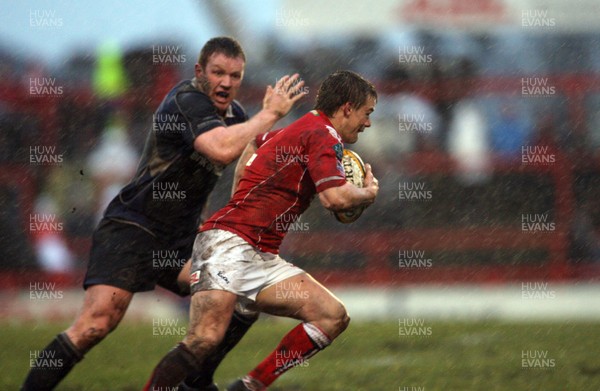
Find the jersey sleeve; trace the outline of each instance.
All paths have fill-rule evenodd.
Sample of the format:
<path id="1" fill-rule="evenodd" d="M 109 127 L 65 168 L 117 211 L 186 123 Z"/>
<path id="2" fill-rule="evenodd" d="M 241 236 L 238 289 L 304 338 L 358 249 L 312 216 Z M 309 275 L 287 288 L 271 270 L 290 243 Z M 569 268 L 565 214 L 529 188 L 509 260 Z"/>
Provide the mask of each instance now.
<path id="1" fill-rule="evenodd" d="M 188 144 L 193 144 L 196 137 L 205 132 L 220 126 L 226 127 L 226 125 L 218 114 L 214 105 L 208 96 L 204 94 L 195 92 L 182 92 L 176 96 L 176 103 L 180 112 L 187 124 L 183 133 L 184 140 Z"/>
<path id="2" fill-rule="evenodd" d="M 306 151 L 308 152 L 307 161 L 308 170 L 318 193 L 332 187 L 343 186 L 346 182 L 345 173 L 341 162 L 343 150 L 343 145 L 340 140 L 334 137 L 326 129 L 320 129 L 312 131 L 307 139 Z"/>

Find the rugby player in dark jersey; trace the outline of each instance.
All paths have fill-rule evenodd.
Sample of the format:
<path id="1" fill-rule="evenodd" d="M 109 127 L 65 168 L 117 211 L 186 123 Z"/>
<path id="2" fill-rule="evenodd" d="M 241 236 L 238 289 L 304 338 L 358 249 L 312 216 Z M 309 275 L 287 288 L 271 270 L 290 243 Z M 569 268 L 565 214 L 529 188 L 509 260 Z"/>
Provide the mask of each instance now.
<path id="1" fill-rule="evenodd" d="M 235 193 L 227 205 L 218 211 L 202 225 L 194 246 L 191 280 L 192 298 L 190 310 L 190 329 L 185 339 L 168 353 L 155 368 L 143 391 L 165 390 L 201 367 L 222 342 L 235 308 L 240 302 L 272 315 L 290 317 L 302 321 L 285 336 L 277 348 L 245 377 L 229 386 L 230 391 L 263 391 L 287 370 L 303 362 L 329 345 L 348 326 L 349 318 L 343 304 L 328 290 L 308 274 L 279 256 L 279 248 L 289 226 L 280 222 L 297 221 L 317 194 L 324 208 L 337 211 L 373 204 L 379 190 L 378 183 L 367 163 L 364 187 L 360 188 L 347 182 L 342 164 L 343 143 L 356 143 L 359 133 L 370 126 L 370 114 L 374 111 L 377 95 L 373 85 L 354 72 L 338 71 L 329 76 L 319 88 L 315 109 L 283 129 L 256 138 L 244 152 L 236 168 L 236 175 L 241 177 L 239 183 L 234 178 Z"/>
<path id="2" fill-rule="evenodd" d="M 249 141 L 272 127 L 276 121 L 288 113 L 295 102 L 301 98 L 303 82 L 296 75 L 282 77 L 274 87 L 268 86 L 261 111 L 249 119 L 241 105 L 235 99 L 244 76 L 245 58 L 243 50 L 236 40 L 226 37 L 217 37 L 208 41 L 201 51 L 193 79 L 180 82 L 166 96 L 153 116 L 153 128 L 149 131 L 142 157 L 135 176 L 110 203 L 94 233 L 87 273 L 84 281 L 85 295 L 83 305 L 74 323 L 52 340 L 43 352 L 62 364 L 56 367 L 32 367 L 21 389 L 25 391 L 52 390 L 90 350 L 116 328 L 126 311 L 134 293 L 153 290 L 157 284 L 181 296 L 189 294 L 190 257 L 201 212 L 224 167 L 238 158 Z M 179 390 L 217 390 L 212 379 L 214 371 L 227 352 L 236 344 L 256 318 L 236 312 L 223 343 L 205 364 L 186 379 Z M 157 251 L 169 251 L 184 262 L 168 267 L 156 267 L 152 260 Z"/>

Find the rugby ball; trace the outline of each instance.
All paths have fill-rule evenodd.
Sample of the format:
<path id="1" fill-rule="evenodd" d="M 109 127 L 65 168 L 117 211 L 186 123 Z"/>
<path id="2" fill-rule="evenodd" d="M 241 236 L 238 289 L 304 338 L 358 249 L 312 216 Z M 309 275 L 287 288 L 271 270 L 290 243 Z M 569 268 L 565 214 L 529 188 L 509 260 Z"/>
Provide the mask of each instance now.
<path id="1" fill-rule="evenodd" d="M 364 187 L 364 180 L 366 173 L 365 165 L 359 155 L 355 152 L 348 149 L 344 149 L 342 159 L 342 165 L 345 172 L 346 181 L 351 183 L 358 187 Z M 366 206 L 361 206 L 355 208 L 334 213 L 335 218 L 340 222 L 346 224 L 351 223 L 357 220 L 363 212 Z"/>

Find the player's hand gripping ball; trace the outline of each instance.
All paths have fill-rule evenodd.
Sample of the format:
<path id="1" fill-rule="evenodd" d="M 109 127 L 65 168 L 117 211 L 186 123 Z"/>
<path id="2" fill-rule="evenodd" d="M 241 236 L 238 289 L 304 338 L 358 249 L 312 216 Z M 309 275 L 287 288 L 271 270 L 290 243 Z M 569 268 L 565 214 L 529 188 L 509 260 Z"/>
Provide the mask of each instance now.
<path id="1" fill-rule="evenodd" d="M 366 173 L 365 165 L 359 155 L 355 152 L 344 148 L 342 160 L 342 165 L 344 169 L 347 182 L 351 183 L 358 187 L 363 187 Z M 337 212 L 334 212 L 334 216 L 339 222 L 347 224 L 356 221 L 361 215 L 366 207 L 367 206 L 360 206 L 355 208 Z"/>

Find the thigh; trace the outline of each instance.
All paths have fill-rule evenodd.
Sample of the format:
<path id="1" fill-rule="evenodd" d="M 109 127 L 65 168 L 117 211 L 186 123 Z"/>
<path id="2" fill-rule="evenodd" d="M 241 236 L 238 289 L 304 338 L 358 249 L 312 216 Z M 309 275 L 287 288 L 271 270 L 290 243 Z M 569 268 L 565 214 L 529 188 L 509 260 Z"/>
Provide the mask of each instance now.
<path id="1" fill-rule="evenodd" d="M 186 296 L 190 294 L 190 284 L 191 264 L 191 260 L 189 258 L 177 275 L 176 279 L 177 291 L 174 289 L 170 289 L 161 283 L 160 285 L 164 287 L 181 296 Z"/>
<path id="2" fill-rule="evenodd" d="M 190 278 L 191 256 L 194 240 L 196 236 L 196 231 L 188 235 L 181 235 L 167 238 L 161 241 L 161 250 L 156 252 L 156 256 L 153 260 L 153 267 L 158 275 L 158 279 L 157 284 L 162 287 L 180 296 L 186 296 L 190 294 Z"/>
<path id="3" fill-rule="evenodd" d="M 84 282 L 84 288 L 88 289 L 95 285 L 107 285 L 117 287 L 130 292 L 137 292 L 153 290 L 157 282 L 157 273 L 153 265 L 153 258 L 160 249 L 154 236 L 142 229 L 133 225 L 104 219 L 94 233 L 87 271 Z"/>
<path id="4" fill-rule="evenodd" d="M 310 322 L 318 320 L 329 314 L 338 312 L 343 309 L 343 305 L 339 299 L 331 292 L 307 273 L 303 273 L 288 278 L 272 285 L 260 291 L 257 297 L 256 302 L 257 308 L 261 311 L 272 315 L 289 317 L 301 320 L 305 322 Z"/>
<path id="5" fill-rule="evenodd" d="M 264 273 L 258 268 L 263 262 L 253 247 L 240 237 L 227 231 L 219 230 L 210 230 L 201 233 L 197 236 L 193 249 L 190 283 L 192 294 L 196 292 L 214 290 L 228 291 L 237 296 L 247 297 L 252 300 L 264 282 Z"/>

